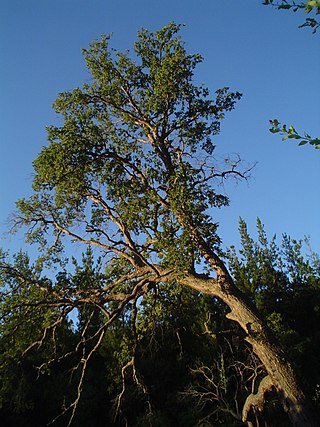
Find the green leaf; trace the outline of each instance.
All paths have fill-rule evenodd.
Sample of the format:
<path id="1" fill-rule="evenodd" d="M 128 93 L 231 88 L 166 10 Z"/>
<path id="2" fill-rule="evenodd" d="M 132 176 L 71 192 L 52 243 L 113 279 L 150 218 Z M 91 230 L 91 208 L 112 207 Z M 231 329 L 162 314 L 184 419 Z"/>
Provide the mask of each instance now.
<path id="1" fill-rule="evenodd" d="M 278 9 L 290 9 L 294 6 L 287 4 L 283 4 L 285 5 L 280 5 L 279 4 Z"/>

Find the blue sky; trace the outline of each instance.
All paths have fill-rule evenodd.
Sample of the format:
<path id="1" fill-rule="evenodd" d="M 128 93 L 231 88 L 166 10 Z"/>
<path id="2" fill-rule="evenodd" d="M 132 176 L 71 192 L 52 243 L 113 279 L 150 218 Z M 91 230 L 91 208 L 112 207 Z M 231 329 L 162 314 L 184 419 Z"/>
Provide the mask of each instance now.
<path id="1" fill-rule="evenodd" d="M 206 61 L 199 66 L 196 76 L 197 82 L 207 85 L 212 93 L 220 87 L 227 86 L 244 94 L 233 112 L 228 114 L 222 126 L 222 132 L 216 139 L 218 157 L 224 158 L 227 153 L 237 153 L 249 163 L 257 162 L 251 181 L 244 183 L 227 182 L 224 188 L 231 200 L 231 206 L 213 214 L 220 221 L 220 234 L 226 246 L 238 241 L 238 218 L 243 216 L 254 235 L 256 216 L 260 217 L 269 235 L 286 233 L 297 238 L 310 235 L 313 248 L 320 253 L 320 231 L 319 227 L 320 209 L 319 187 L 320 175 L 320 152 L 309 146 L 300 147 L 294 142 L 283 142 L 280 137 L 270 134 L 268 120 L 274 118 L 286 123 L 293 123 L 298 130 L 307 130 L 312 136 L 320 135 L 320 111 L 319 107 L 320 75 L 319 34 L 313 35 L 309 29 L 298 29 L 305 16 L 275 9 L 261 5 L 261 0 L 183 0 L 34 0 L 2 0 L 0 8 L 0 50 L 1 54 L 0 111 L 0 142 L 1 146 L 0 167 L 0 234 L 8 229 L 7 218 L 15 208 L 15 200 L 31 194 L 32 162 L 46 142 L 45 126 L 56 123 L 57 117 L 51 106 L 58 92 L 72 89 L 89 80 L 90 76 L 85 68 L 81 50 L 103 33 L 113 33 L 112 45 L 121 50 L 131 47 L 141 26 L 155 31 L 170 21 L 186 24 L 181 33 L 189 52 L 200 52 Z M 27 249 L 21 234 L 13 237 L 2 237 L 0 245 L 13 251 L 23 248 Z"/>

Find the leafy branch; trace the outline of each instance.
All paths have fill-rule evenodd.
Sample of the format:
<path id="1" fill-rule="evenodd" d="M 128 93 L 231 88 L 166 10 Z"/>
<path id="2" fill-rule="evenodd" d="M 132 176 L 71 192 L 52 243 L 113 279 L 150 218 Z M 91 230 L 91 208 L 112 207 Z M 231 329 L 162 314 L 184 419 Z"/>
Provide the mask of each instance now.
<path id="1" fill-rule="evenodd" d="M 286 0 L 282 0 L 282 2 L 277 2 L 277 3 L 272 0 L 265 0 L 261 3 L 264 5 L 270 5 L 274 7 L 279 10 L 287 10 L 292 9 L 294 13 L 299 10 L 303 9 L 304 12 L 308 14 L 315 11 L 316 16 L 320 14 L 320 0 L 313 0 L 305 2 L 300 2 L 298 3 L 294 1 L 289 2 Z M 303 24 L 300 25 L 299 28 L 306 27 L 312 27 L 314 34 L 320 26 L 320 22 L 312 16 L 312 18 L 308 17 Z"/>
<path id="2" fill-rule="evenodd" d="M 308 144 L 313 145 L 316 149 L 320 149 L 320 139 L 318 138 L 312 138 L 308 133 L 304 132 L 301 136 L 292 125 L 287 126 L 286 124 L 282 124 L 276 119 L 270 120 L 271 127 L 270 129 L 269 129 L 271 133 L 279 133 L 282 135 L 284 135 L 282 139 L 283 140 L 291 139 L 300 140 L 299 145 L 303 145 Z"/>

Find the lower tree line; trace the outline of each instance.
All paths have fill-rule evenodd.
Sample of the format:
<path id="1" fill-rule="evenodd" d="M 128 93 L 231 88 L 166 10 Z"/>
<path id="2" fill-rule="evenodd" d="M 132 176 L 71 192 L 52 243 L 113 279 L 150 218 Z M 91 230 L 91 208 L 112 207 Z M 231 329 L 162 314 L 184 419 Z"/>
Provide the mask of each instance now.
<path id="1" fill-rule="evenodd" d="M 219 300 L 180 285 L 173 281 L 170 285 L 156 284 L 144 294 L 139 293 L 120 308 L 116 301 L 106 301 L 107 314 L 102 313 L 92 295 L 105 287 L 110 274 L 105 274 L 102 259 L 95 259 L 93 251 L 88 249 L 81 262 L 73 260 L 72 273 L 65 268 L 52 279 L 47 278 L 37 263 L 32 266 L 26 254 L 18 253 L 11 262 L 5 254 L 1 255 L 0 392 L 0 416 L 6 426 L 115 426 L 241 426 L 249 394 L 253 405 L 248 405 L 247 426 L 287 426 L 289 422 L 276 392 L 267 388 L 264 402 L 259 402 L 258 386 L 262 388 L 266 370 L 253 352 L 241 328 L 225 317 L 228 308 Z M 320 330 L 320 260 L 313 252 L 306 256 L 303 243 L 284 235 L 279 245 L 274 237 L 269 240 L 260 221 L 257 222 L 257 242 L 249 235 L 245 222 L 240 220 L 241 249 L 231 248 L 224 254 L 236 284 L 248 297 L 264 316 L 269 326 L 287 352 L 315 406 L 320 406 Z"/>

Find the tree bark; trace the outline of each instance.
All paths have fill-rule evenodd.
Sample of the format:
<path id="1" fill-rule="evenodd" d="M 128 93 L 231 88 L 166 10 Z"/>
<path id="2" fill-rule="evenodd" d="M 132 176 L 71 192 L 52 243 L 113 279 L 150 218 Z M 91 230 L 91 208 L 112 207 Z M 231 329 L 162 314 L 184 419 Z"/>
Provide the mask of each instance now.
<path id="1" fill-rule="evenodd" d="M 250 426 L 251 423 L 249 419 L 249 414 L 252 408 L 256 409 L 260 412 L 262 412 L 264 408 L 265 402 L 265 394 L 274 387 L 272 380 L 268 374 L 261 381 L 258 388 L 257 393 L 251 393 L 247 398 L 243 407 L 242 412 L 242 421 Z"/>
<path id="2" fill-rule="evenodd" d="M 272 333 L 263 320 L 254 306 L 240 290 L 235 285 L 231 277 L 225 272 L 216 279 L 193 275 L 194 274 L 186 275 L 180 282 L 200 292 L 217 297 L 227 304 L 230 310 L 226 318 L 236 321 L 247 334 L 246 340 L 251 344 L 254 352 L 264 365 L 269 377 L 268 384 L 269 389 L 273 385 L 277 391 L 284 409 L 287 413 L 293 426 L 298 427 L 320 427 L 319 419 L 316 414 L 314 409 L 307 400 L 297 377 L 292 367 L 288 361 L 282 349 L 275 339 Z"/>

